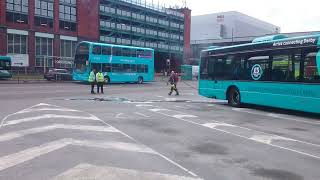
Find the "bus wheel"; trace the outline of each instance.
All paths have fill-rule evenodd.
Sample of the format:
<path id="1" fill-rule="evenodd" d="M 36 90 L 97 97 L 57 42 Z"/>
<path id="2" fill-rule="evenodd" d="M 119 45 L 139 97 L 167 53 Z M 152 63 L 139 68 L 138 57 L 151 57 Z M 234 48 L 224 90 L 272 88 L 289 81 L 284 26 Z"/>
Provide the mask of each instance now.
<path id="1" fill-rule="evenodd" d="M 231 88 L 228 93 L 228 104 L 233 107 L 241 107 L 241 96 L 239 90 L 236 88 Z"/>
<path id="2" fill-rule="evenodd" d="M 139 76 L 141 77 L 138 77 L 138 84 L 143 84 L 143 77 Z"/>
<path id="3" fill-rule="evenodd" d="M 110 83 L 110 79 L 107 75 L 105 78 L 105 83 L 108 84 Z"/>

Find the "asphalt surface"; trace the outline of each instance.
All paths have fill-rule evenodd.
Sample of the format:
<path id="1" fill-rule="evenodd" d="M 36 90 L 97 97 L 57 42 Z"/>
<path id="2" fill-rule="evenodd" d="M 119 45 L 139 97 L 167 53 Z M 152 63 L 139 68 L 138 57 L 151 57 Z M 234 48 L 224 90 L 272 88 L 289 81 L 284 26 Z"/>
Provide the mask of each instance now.
<path id="1" fill-rule="evenodd" d="M 49 179 L 99 179 L 130 179 L 134 180 L 165 179 L 192 180 L 196 179 L 217 180 L 247 180 L 251 179 L 294 180 L 320 180 L 320 117 L 315 115 L 262 107 L 250 106 L 238 109 L 227 106 L 225 102 L 204 98 L 197 95 L 197 82 L 180 83 L 180 96 L 167 96 L 169 87 L 163 82 L 155 82 L 141 85 L 135 84 L 116 84 L 105 87 L 105 94 L 89 95 L 89 86 L 74 83 L 8 84 L 0 84 L 0 148 L 0 179 L 9 180 L 22 179 L 26 180 Z"/>

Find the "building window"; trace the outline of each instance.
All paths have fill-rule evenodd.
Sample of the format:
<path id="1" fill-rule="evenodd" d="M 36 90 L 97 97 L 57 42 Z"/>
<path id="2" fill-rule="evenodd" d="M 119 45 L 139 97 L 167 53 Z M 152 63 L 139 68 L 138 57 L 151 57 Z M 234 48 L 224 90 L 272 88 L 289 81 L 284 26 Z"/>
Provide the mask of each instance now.
<path id="1" fill-rule="evenodd" d="M 26 13 L 27 15 L 28 11 L 28 0 L 6 0 L 6 10 L 9 11 L 22 13 Z"/>
<path id="2" fill-rule="evenodd" d="M 60 21 L 60 26 L 59 24 L 60 28 L 61 29 L 71 31 L 76 31 L 77 29 L 77 24 L 72 22 L 64 21 Z"/>
<path id="3" fill-rule="evenodd" d="M 72 6 L 65 5 L 61 5 L 60 3 L 59 8 L 59 16 L 60 20 L 70 21 L 72 22 L 76 22 L 76 8 Z"/>
<path id="4" fill-rule="evenodd" d="M 42 17 L 35 17 L 35 25 L 38 26 L 43 26 L 53 28 L 53 19 L 46 18 Z"/>
<path id="5" fill-rule="evenodd" d="M 53 1 L 51 0 L 36 0 L 35 3 L 36 3 L 35 6 L 35 15 L 38 16 L 42 16 L 46 17 L 53 18 Z"/>
<path id="6" fill-rule="evenodd" d="M 64 63 L 59 63 L 61 69 L 62 68 L 72 68 L 72 59 L 74 56 L 75 51 L 77 42 L 75 41 L 65 40 L 61 40 L 60 43 L 60 56 L 65 59 Z"/>
<path id="7" fill-rule="evenodd" d="M 6 21 L 9 22 L 13 23 L 28 24 L 28 15 L 18 13 L 8 12 L 6 14 Z"/>
<path id="8" fill-rule="evenodd" d="M 76 5 L 76 0 L 60 0 L 60 4 L 61 3 L 69 4 Z"/>
<path id="9" fill-rule="evenodd" d="M 27 37 L 26 35 L 12 34 L 7 34 L 7 46 L 8 54 L 27 54 Z"/>
<path id="10" fill-rule="evenodd" d="M 65 40 L 61 40 L 60 43 L 60 56 L 65 57 L 73 57 L 74 55 L 77 43 L 76 41 Z"/>
<path id="11" fill-rule="evenodd" d="M 44 66 L 49 67 L 53 67 L 54 63 L 53 65 L 53 39 L 49 38 L 40 37 L 36 37 L 36 67 L 42 67 Z"/>

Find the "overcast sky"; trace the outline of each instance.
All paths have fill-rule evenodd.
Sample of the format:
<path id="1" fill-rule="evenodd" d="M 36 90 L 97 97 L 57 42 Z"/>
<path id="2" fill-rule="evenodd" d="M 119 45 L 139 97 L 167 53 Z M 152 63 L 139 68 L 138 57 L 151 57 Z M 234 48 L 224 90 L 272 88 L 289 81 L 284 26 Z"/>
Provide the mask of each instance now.
<path id="1" fill-rule="evenodd" d="M 187 0 L 187 5 L 192 11 L 192 16 L 197 15 L 206 14 L 229 11 L 238 11 L 281 27 L 281 32 L 289 32 L 312 31 L 320 31 L 320 0 Z M 159 0 L 159 4 L 173 5 L 177 4 L 182 5 L 183 0 Z M 158 0 L 153 0 L 154 3 L 157 4 Z M 152 0 L 148 0 L 146 1 L 152 2 Z"/>

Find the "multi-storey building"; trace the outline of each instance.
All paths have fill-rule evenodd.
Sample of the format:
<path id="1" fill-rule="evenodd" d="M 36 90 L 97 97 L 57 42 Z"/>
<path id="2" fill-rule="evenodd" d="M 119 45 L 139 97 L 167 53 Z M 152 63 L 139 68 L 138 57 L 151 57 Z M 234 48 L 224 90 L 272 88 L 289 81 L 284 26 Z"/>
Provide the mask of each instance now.
<path id="1" fill-rule="evenodd" d="M 108 43 L 135 46 L 155 48 L 155 62 L 156 70 L 159 71 L 163 69 L 167 59 L 171 59 L 172 65 L 177 66 L 182 63 L 184 55 L 190 48 L 190 33 L 191 11 L 186 8 L 176 9 L 160 7 L 161 6 L 150 5 L 144 1 L 130 0 L 1 0 L 0 5 L 0 54 L 12 56 L 13 62 L 13 66 L 26 66 L 30 69 L 41 70 L 45 67 L 71 67 L 63 61 L 55 61 L 59 59 L 73 60 L 72 59 L 77 42 L 85 40 Z"/>

